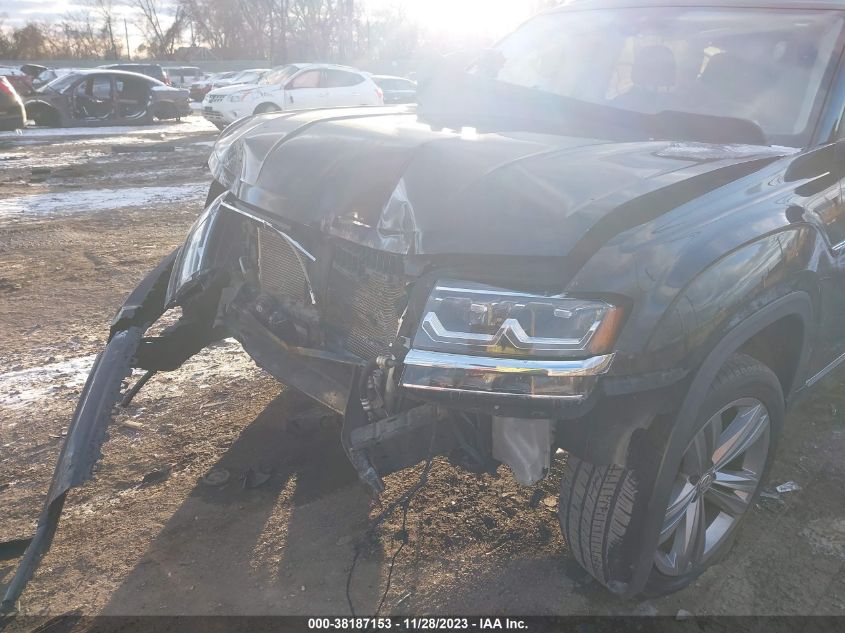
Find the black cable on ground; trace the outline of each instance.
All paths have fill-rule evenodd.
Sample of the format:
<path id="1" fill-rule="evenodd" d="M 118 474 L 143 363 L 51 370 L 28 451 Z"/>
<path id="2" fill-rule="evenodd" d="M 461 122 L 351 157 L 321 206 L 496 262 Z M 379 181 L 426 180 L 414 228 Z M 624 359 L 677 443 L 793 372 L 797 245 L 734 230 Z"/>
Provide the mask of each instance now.
<path id="1" fill-rule="evenodd" d="M 413 498 L 428 482 L 428 478 L 433 465 L 437 426 L 436 421 L 433 425 L 429 456 L 417 483 L 381 512 L 372 523 L 361 540 L 356 543 L 352 563 L 347 577 L 346 588 L 346 596 L 351 615 L 356 617 L 350 591 L 354 570 L 364 542 L 370 538 L 375 532 L 395 511 L 399 507 L 403 507 L 403 514 L 401 531 L 402 543 L 393 555 L 389 564 L 386 586 L 374 616 L 378 616 L 391 586 L 393 569 L 397 558 L 403 549 L 408 540 L 408 535 L 406 530 L 408 509 Z"/>

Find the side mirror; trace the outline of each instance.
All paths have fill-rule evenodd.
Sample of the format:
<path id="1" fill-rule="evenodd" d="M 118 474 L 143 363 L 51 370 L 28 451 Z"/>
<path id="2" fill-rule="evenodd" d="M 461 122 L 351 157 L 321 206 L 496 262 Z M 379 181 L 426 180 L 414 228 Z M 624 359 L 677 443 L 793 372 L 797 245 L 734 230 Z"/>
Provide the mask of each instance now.
<path id="1" fill-rule="evenodd" d="M 825 145 L 805 153 L 793 159 L 785 174 L 785 181 L 790 182 L 813 179 L 828 173 L 842 174 L 845 166 L 845 142 L 839 141 L 832 144 Z"/>

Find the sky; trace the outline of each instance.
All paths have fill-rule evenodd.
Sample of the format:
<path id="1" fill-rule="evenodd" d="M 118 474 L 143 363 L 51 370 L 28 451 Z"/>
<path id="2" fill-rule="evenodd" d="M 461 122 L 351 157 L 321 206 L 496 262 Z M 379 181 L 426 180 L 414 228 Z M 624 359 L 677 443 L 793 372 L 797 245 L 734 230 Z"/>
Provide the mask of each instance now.
<path id="1" fill-rule="evenodd" d="M 450 34 L 463 34 L 470 35 L 489 34 L 495 37 L 506 34 L 530 16 L 529 3 L 522 0 L 363 0 L 366 11 L 375 12 L 392 7 L 401 7 L 409 18 L 418 22 L 424 27 Z M 0 15 L 8 26 L 20 26 L 29 21 L 50 21 L 58 19 L 69 13 L 83 13 L 90 9 L 80 0 L 63 1 L 59 0 L 0 0 Z M 134 40 L 137 36 L 130 19 L 130 36 Z M 115 0 L 113 5 L 118 12 L 121 8 L 121 0 Z"/>

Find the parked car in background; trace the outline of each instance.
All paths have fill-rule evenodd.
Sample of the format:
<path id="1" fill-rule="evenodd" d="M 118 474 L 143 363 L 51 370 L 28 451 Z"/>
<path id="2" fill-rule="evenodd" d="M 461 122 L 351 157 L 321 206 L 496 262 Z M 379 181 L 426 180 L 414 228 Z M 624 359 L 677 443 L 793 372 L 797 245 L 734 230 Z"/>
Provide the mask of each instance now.
<path id="1" fill-rule="evenodd" d="M 28 75 L 34 79 L 42 72 L 48 69 L 48 67 L 42 65 L 36 64 L 27 63 L 20 66 L 20 70 Z"/>
<path id="2" fill-rule="evenodd" d="M 148 63 L 119 63 L 117 64 L 105 65 L 98 67 L 105 69 L 118 70 L 136 73 L 151 77 L 167 85 L 170 85 L 170 80 L 167 74 L 160 64 Z"/>
<path id="3" fill-rule="evenodd" d="M 32 81 L 33 85 L 33 89 L 37 90 L 40 87 L 49 83 L 59 77 L 77 70 L 76 68 L 46 68 L 37 75 Z"/>
<path id="4" fill-rule="evenodd" d="M 19 95 L 24 96 L 30 94 L 33 90 L 33 84 L 32 77 L 17 67 L 5 66 L 0 66 L 0 77 L 5 77 L 14 88 Z"/>
<path id="5" fill-rule="evenodd" d="M 204 97 L 212 88 L 215 82 L 221 81 L 233 77 L 239 71 L 227 71 L 229 72 L 213 73 L 204 78 L 192 83 L 189 88 L 191 101 L 201 102 Z"/>
<path id="6" fill-rule="evenodd" d="M 70 72 L 39 88 L 34 96 L 24 102 L 31 117 L 38 125 L 59 126 L 79 125 L 84 126 L 149 123 L 155 120 L 176 119 L 190 114 L 187 90 L 172 87 L 146 75 L 116 70 L 92 69 Z"/>
<path id="7" fill-rule="evenodd" d="M 177 67 L 167 67 L 163 69 L 166 75 L 170 81 L 170 85 L 180 88 L 188 88 L 203 78 L 205 75 L 198 67 L 190 66 L 181 66 Z"/>
<path id="8" fill-rule="evenodd" d="M 399 77 L 384 75 L 373 75 L 372 80 L 384 91 L 384 104 L 397 104 L 412 103 L 416 102 L 417 94 L 417 84 L 412 80 Z"/>
<path id="9" fill-rule="evenodd" d="M 26 122 L 26 113 L 23 101 L 9 81 L 4 77 L 0 75 L 0 129 L 5 131 L 23 128 Z"/>
<path id="10" fill-rule="evenodd" d="M 244 116 L 267 112 L 349 106 L 368 106 L 383 105 L 383 92 L 368 75 L 361 71 L 349 67 L 327 64 L 289 64 L 275 69 L 263 77 L 257 85 L 240 85 L 221 88 L 211 91 L 203 101 L 202 115 L 221 129 Z"/>
<path id="11" fill-rule="evenodd" d="M 214 89 L 226 86 L 244 84 L 256 84 L 267 73 L 272 69 L 248 69 L 240 71 L 234 71 L 219 73 L 210 77 L 205 81 L 201 81 L 191 85 L 191 101 L 202 101 L 209 92 Z"/>

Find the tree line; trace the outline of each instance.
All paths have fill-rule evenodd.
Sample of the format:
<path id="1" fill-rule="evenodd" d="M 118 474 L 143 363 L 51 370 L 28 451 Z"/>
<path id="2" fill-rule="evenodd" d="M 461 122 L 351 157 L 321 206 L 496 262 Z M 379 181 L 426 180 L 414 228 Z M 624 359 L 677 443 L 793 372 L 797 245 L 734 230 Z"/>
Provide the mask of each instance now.
<path id="1" fill-rule="evenodd" d="M 174 60 L 200 48 L 209 51 L 214 59 L 263 59 L 273 64 L 305 60 L 352 62 L 357 60 L 404 59 L 414 56 L 421 47 L 437 43 L 437 33 L 425 32 L 396 6 L 374 13 L 364 9 L 365 0 L 87 0 L 87 10 L 69 14 L 50 22 L 31 22 L 16 28 L 5 26 L 0 18 L 0 59 L 121 59 L 129 55 L 151 59 Z M 142 36 L 142 43 L 130 52 L 126 49 L 129 25 Z M 548 0 L 532 0 L 538 9 L 558 2 Z"/>

